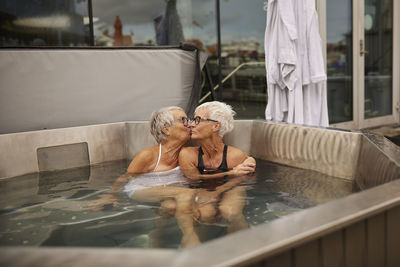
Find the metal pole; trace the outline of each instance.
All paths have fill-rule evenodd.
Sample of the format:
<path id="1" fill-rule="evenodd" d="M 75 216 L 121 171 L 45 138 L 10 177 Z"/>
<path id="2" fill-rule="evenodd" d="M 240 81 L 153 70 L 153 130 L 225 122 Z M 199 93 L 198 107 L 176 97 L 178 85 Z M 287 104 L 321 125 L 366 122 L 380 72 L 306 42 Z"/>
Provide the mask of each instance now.
<path id="1" fill-rule="evenodd" d="M 206 75 L 210 90 L 209 92 L 211 92 L 212 99 L 213 101 L 217 100 L 215 93 L 215 92 L 213 84 L 211 75 L 210 71 L 208 67 L 208 64 L 206 63 L 204 68 L 205 68 Z"/>
<path id="2" fill-rule="evenodd" d="M 93 17 L 92 0 L 88 0 L 88 7 L 89 25 L 89 34 L 90 34 L 89 38 L 89 42 L 90 46 L 94 46 L 95 45 L 94 40 L 94 32 L 93 21 Z"/>
<path id="3" fill-rule="evenodd" d="M 217 61 L 218 67 L 217 65 L 218 77 L 218 92 L 217 96 L 219 101 L 222 101 L 222 89 L 223 91 L 222 82 L 222 69 L 221 50 L 221 34 L 220 15 L 220 0 L 216 0 L 216 10 L 217 30 Z"/>

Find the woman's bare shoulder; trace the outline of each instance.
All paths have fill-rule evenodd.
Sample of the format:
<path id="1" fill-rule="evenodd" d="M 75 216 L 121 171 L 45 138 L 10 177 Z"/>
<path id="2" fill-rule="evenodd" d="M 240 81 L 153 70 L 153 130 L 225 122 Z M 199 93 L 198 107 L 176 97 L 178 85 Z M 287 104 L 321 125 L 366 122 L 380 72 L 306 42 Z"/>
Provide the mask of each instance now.
<path id="1" fill-rule="evenodd" d="M 198 153 L 198 149 L 200 148 L 197 147 L 183 147 L 180 152 L 180 155 L 187 155 L 196 154 Z"/>
<path id="2" fill-rule="evenodd" d="M 131 173 L 142 173 L 151 171 L 154 169 L 158 156 L 158 146 L 159 145 L 155 146 L 144 149 L 137 154 L 131 162 L 128 168 L 128 172 Z"/>
<path id="3" fill-rule="evenodd" d="M 188 162 L 192 162 L 196 160 L 197 160 L 198 149 L 200 148 L 196 147 L 183 147 L 180 152 L 179 157 L 180 164 L 181 163 Z"/>
<path id="4" fill-rule="evenodd" d="M 228 146 L 228 153 L 231 153 L 233 155 L 238 156 L 247 155 L 240 149 L 232 146 Z"/>
<path id="5" fill-rule="evenodd" d="M 228 146 L 227 159 L 229 164 L 231 168 L 236 166 L 237 165 L 242 163 L 248 156 L 240 149 L 232 146 Z"/>

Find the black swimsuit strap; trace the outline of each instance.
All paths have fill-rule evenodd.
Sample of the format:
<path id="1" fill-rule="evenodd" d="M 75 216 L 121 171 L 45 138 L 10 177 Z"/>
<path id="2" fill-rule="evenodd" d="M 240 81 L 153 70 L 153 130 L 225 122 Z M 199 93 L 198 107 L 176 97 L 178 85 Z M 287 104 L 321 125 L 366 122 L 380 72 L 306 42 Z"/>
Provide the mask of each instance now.
<path id="1" fill-rule="evenodd" d="M 203 153 L 201 146 L 200 145 L 198 152 L 198 169 L 201 175 L 202 174 L 204 173 L 204 165 L 202 157 Z"/>
<path id="2" fill-rule="evenodd" d="M 223 158 L 221 163 L 219 167 L 218 166 L 218 170 L 224 171 L 222 172 L 228 171 L 227 160 L 227 150 L 228 146 L 226 145 L 224 145 Z"/>
<path id="3" fill-rule="evenodd" d="M 224 145 L 223 156 L 222 161 L 220 165 L 217 169 L 219 171 L 225 172 L 228 171 L 227 160 L 227 150 L 228 146 L 226 144 Z M 205 168 L 202 156 L 203 154 L 201 147 L 199 147 L 198 158 L 198 169 L 201 175 L 202 173 L 203 175 Z"/>

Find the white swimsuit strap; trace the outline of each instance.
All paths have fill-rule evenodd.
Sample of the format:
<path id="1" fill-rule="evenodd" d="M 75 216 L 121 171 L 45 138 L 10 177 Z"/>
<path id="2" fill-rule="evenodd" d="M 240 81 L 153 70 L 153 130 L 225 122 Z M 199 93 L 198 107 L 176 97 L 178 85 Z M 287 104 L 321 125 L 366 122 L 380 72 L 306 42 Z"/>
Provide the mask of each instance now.
<path id="1" fill-rule="evenodd" d="M 161 157 L 161 142 L 159 145 L 159 153 L 157 162 L 155 167 L 153 171 L 154 172 L 155 172 L 159 164 Z"/>

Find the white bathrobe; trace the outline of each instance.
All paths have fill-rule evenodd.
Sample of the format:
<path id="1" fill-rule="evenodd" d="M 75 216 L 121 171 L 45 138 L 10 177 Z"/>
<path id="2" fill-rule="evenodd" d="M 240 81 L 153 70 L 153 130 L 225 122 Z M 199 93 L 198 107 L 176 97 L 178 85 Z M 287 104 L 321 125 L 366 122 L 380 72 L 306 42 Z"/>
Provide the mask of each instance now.
<path id="1" fill-rule="evenodd" d="M 267 120 L 283 121 L 291 123 L 321 126 L 328 126 L 328 117 L 326 95 L 326 77 L 323 60 L 321 39 L 319 35 L 318 20 L 314 0 L 270 0 L 268 4 L 267 17 L 267 25 L 265 33 L 265 48 L 268 94 L 268 102 L 265 114 Z"/>
<path id="2" fill-rule="evenodd" d="M 281 121 L 287 120 L 288 104 L 287 91 L 294 90 L 297 79 L 295 74 L 296 64 L 296 49 L 294 42 L 297 38 L 297 34 L 296 25 L 294 19 L 293 9 L 291 6 L 291 0 L 270 0 L 268 4 L 267 17 L 267 25 L 265 37 L 265 53 L 269 55 L 266 59 L 267 82 L 268 88 L 268 104 L 266 110 L 266 118 Z"/>

